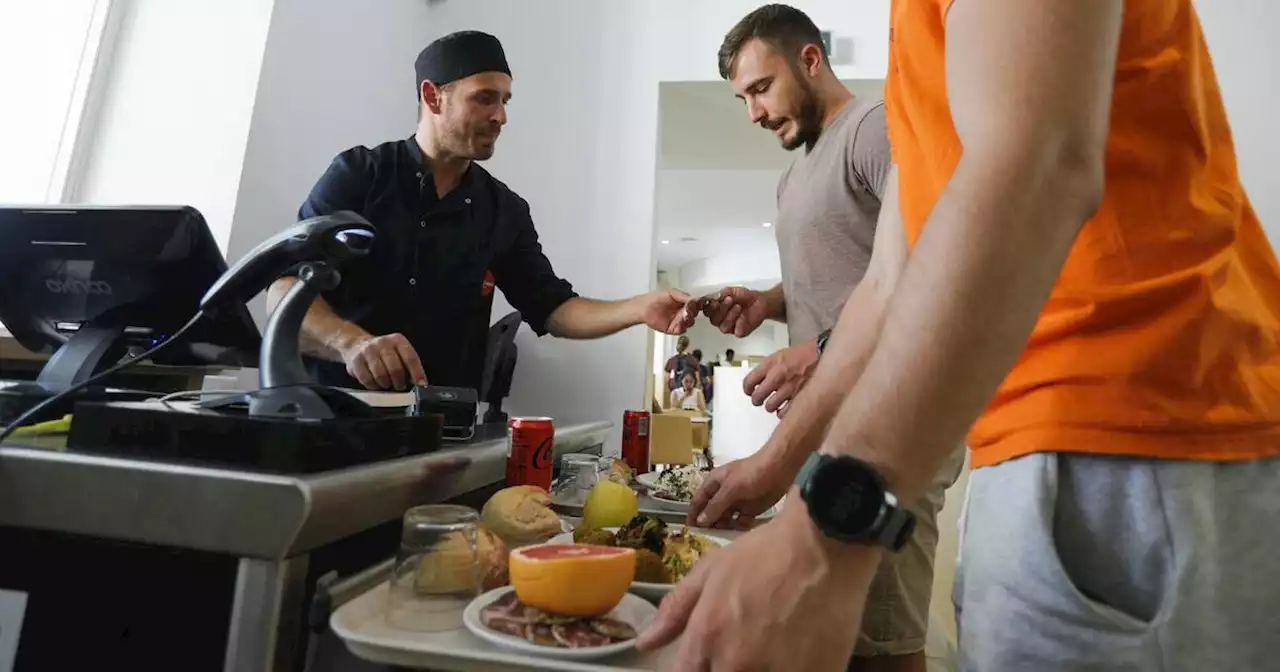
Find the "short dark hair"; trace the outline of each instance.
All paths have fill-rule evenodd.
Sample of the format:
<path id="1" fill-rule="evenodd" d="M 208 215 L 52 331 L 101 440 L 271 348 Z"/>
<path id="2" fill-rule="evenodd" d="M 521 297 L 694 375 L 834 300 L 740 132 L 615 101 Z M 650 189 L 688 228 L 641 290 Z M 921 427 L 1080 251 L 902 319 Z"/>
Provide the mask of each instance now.
<path id="1" fill-rule="evenodd" d="M 728 358 L 732 359 L 735 354 L 736 354 L 734 350 L 732 349 L 727 349 L 725 353 Z"/>
<path id="2" fill-rule="evenodd" d="M 759 39 L 782 55 L 795 56 L 806 46 L 812 44 L 818 46 L 829 68 L 828 56 L 821 32 L 809 17 L 799 9 L 784 4 L 767 4 L 751 12 L 738 22 L 726 35 L 718 53 L 719 74 L 726 81 L 731 77 L 733 66 L 744 45 L 752 39 Z"/>
<path id="3" fill-rule="evenodd" d="M 691 354 L 696 360 L 701 361 L 703 357 L 703 352 L 699 349 L 694 349 Z"/>

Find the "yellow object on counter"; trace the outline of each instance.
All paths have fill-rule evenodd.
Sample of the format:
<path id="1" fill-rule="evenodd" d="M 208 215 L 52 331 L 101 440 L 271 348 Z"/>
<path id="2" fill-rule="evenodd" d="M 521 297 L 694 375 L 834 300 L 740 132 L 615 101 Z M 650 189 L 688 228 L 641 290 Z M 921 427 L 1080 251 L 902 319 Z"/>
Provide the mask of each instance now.
<path id="1" fill-rule="evenodd" d="M 630 487 L 607 480 L 596 482 L 586 497 L 583 509 L 583 526 L 589 529 L 625 526 L 638 512 L 638 497 Z"/>
<path id="2" fill-rule="evenodd" d="M 11 435 L 13 437 L 30 436 L 54 434 L 62 434 L 69 433 L 71 426 L 73 416 L 69 414 L 59 419 L 47 421 L 21 427 L 15 430 Z"/>

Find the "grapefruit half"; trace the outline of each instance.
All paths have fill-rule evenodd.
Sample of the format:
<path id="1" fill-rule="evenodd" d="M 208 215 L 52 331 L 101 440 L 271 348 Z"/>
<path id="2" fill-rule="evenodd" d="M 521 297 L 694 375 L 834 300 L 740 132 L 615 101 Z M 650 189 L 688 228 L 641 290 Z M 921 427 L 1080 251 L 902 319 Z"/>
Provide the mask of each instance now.
<path id="1" fill-rule="evenodd" d="M 613 609 L 625 595 L 633 579 L 636 562 L 635 549 L 596 546 L 581 544 L 544 544 L 511 551 L 509 559 L 510 582 L 522 603 L 558 615 L 584 617 L 604 615 Z"/>

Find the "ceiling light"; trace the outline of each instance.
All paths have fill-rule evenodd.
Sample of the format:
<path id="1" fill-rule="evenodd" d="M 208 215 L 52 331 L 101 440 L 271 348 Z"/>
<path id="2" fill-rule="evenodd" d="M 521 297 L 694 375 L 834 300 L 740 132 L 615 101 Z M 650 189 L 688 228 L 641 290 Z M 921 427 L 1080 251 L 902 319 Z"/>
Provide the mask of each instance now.
<path id="1" fill-rule="evenodd" d="M 662 239 L 661 244 L 665 245 L 669 245 L 671 241 L 667 240 L 663 240 Z"/>
<path id="2" fill-rule="evenodd" d="M 772 227 L 772 223 L 770 222 L 763 222 L 762 226 L 765 228 L 770 228 Z"/>

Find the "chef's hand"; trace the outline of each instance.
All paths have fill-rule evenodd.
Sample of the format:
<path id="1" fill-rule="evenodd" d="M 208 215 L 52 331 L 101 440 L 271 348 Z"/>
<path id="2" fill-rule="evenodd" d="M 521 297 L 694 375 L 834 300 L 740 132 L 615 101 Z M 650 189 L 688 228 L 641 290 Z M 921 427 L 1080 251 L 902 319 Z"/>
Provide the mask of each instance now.
<path id="1" fill-rule="evenodd" d="M 772 413 L 777 412 L 796 396 L 810 378 L 818 363 L 819 354 L 816 340 L 810 340 L 777 352 L 767 358 L 758 366 L 748 373 L 744 380 L 743 388 L 755 406 L 764 405 L 766 411 Z"/>
<path id="2" fill-rule="evenodd" d="M 728 287 L 709 298 L 703 310 L 714 325 L 726 334 L 732 334 L 739 338 L 745 337 L 752 333 L 768 318 L 771 310 L 764 293 L 742 287 Z"/>
<path id="3" fill-rule="evenodd" d="M 648 652 L 672 642 L 683 633 L 673 667 L 677 672 L 715 670 L 843 671 L 854 648 L 867 591 L 878 560 L 878 553 L 869 547 L 837 543 L 818 533 L 796 495 L 778 519 L 747 533 L 723 549 L 702 559 L 662 602 L 656 621 L 638 637 L 637 647 Z"/>
<path id="4" fill-rule="evenodd" d="M 368 390 L 406 390 L 411 384 L 418 385 L 427 385 L 427 377 L 420 359 L 414 348 L 403 335 L 397 333 L 381 336 L 370 336 L 360 339 L 340 352 L 348 373 Z"/>
<path id="5" fill-rule="evenodd" d="M 690 502 L 687 525 L 701 527 L 727 527 L 748 528 L 754 524 L 754 519 L 769 510 L 785 495 L 797 473 L 773 461 L 767 445 L 755 454 L 716 468 L 707 476 Z"/>
<path id="6" fill-rule="evenodd" d="M 698 313 L 699 301 L 682 291 L 673 289 L 663 291 L 653 292 L 642 297 L 643 301 L 642 317 L 644 324 L 656 331 L 674 335 L 684 334 L 693 324 Z"/>

